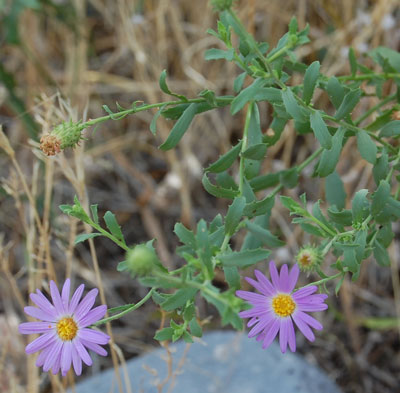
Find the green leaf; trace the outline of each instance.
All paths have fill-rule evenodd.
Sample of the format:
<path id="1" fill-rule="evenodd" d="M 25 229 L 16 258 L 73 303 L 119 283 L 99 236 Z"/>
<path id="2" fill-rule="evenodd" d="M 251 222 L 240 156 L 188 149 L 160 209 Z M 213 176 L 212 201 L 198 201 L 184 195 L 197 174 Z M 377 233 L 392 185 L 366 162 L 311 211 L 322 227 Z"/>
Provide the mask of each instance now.
<path id="1" fill-rule="evenodd" d="M 167 75 L 167 71 L 165 70 L 164 69 L 161 73 L 159 80 L 159 85 L 161 90 L 165 93 L 172 96 L 179 98 L 180 100 L 187 101 L 187 98 L 183 95 L 178 94 L 171 92 L 167 85 L 166 80 Z"/>
<path id="2" fill-rule="evenodd" d="M 116 237 L 119 240 L 125 243 L 123 234 L 122 233 L 121 228 L 118 223 L 115 216 L 111 211 L 107 211 L 104 216 L 104 220 L 108 229 L 109 229 L 110 233 Z"/>
<path id="3" fill-rule="evenodd" d="M 359 89 L 355 89 L 357 90 L 352 90 L 345 95 L 343 100 L 334 117 L 338 120 L 340 120 L 350 114 L 358 103 L 360 99 L 361 94 L 361 90 Z"/>
<path id="4" fill-rule="evenodd" d="M 187 301 L 193 299 L 196 294 L 199 290 L 197 288 L 187 287 L 188 288 L 183 288 L 179 289 L 171 296 L 165 301 L 161 304 L 162 309 L 166 311 L 172 311 L 186 304 Z"/>
<path id="5" fill-rule="evenodd" d="M 400 54 L 396 51 L 392 49 L 385 47 L 378 47 L 367 53 L 376 61 L 376 62 L 382 65 L 383 64 L 383 60 L 386 60 L 389 64 L 392 69 L 397 72 L 400 72 Z"/>
<path id="6" fill-rule="evenodd" d="M 333 173 L 326 177 L 325 186 L 325 190 L 326 198 L 330 205 L 336 205 L 339 210 L 345 208 L 346 194 L 343 183 L 340 177 L 335 170 Z"/>
<path id="7" fill-rule="evenodd" d="M 352 204 L 352 208 L 353 222 L 356 223 L 360 223 L 368 216 L 369 212 L 369 203 L 367 198 L 368 190 L 364 189 L 360 189 L 362 190 L 357 191 L 353 199 Z"/>
<path id="8" fill-rule="evenodd" d="M 202 219 L 197 224 L 196 238 L 197 250 L 197 254 L 201 260 L 204 265 L 205 265 L 210 276 L 214 275 L 212 260 L 212 252 L 210 247 L 210 243 L 209 234 L 207 227 L 207 223 Z"/>
<path id="9" fill-rule="evenodd" d="M 128 268 L 127 261 L 125 260 L 120 262 L 119 262 L 117 266 L 117 271 L 119 272 L 123 272 L 127 270 L 128 270 Z"/>
<path id="10" fill-rule="evenodd" d="M 164 341 L 171 340 L 174 333 L 174 329 L 171 327 L 166 327 L 168 328 L 164 328 L 156 333 L 154 337 L 154 339 L 160 341 Z"/>
<path id="11" fill-rule="evenodd" d="M 386 150 L 382 150 L 382 152 L 381 156 L 377 159 L 376 163 L 373 168 L 373 175 L 375 183 L 378 185 L 381 180 L 385 179 L 388 173 L 389 173 L 388 156 Z"/>
<path id="12" fill-rule="evenodd" d="M 194 318 L 189 322 L 189 326 L 191 334 L 196 337 L 202 337 L 202 329 L 198 322 L 197 322 L 196 318 Z"/>
<path id="13" fill-rule="evenodd" d="M 243 216 L 246 216 L 250 218 L 266 214 L 269 214 L 272 209 L 274 205 L 275 200 L 274 196 L 268 196 L 263 199 L 258 201 L 258 200 L 248 203 L 246 205 L 243 212 Z"/>
<path id="14" fill-rule="evenodd" d="M 356 75 L 358 67 L 356 58 L 355 53 L 353 48 L 350 48 L 348 54 L 349 61 L 351 70 L 351 75 L 354 77 Z"/>
<path id="15" fill-rule="evenodd" d="M 250 185 L 254 191 L 255 192 L 263 190 L 272 187 L 276 186 L 279 183 L 280 179 L 280 174 L 278 173 L 270 173 L 270 174 L 258 176 L 250 180 Z"/>
<path id="16" fill-rule="evenodd" d="M 317 139 L 323 148 L 327 149 L 331 149 L 332 145 L 332 137 L 319 111 L 315 111 L 311 114 L 310 119 L 310 123 L 314 133 Z"/>
<path id="17" fill-rule="evenodd" d="M 345 226 L 351 226 L 352 224 L 352 218 L 353 220 L 352 211 L 350 210 L 343 210 L 339 212 L 339 211 L 332 209 L 334 208 L 330 208 L 327 210 L 328 214 L 328 215 L 332 222 Z"/>
<path id="18" fill-rule="evenodd" d="M 238 225 L 242 217 L 244 208 L 246 204 L 246 201 L 244 197 L 238 197 L 234 199 L 233 203 L 229 206 L 225 221 L 225 234 L 232 236 L 235 232 Z"/>
<path id="19" fill-rule="evenodd" d="M 247 220 L 246 225 L 247 227 L 250 232 L 266 246 L 271 248 L 280 247 L 284 245 L 285 243 L 279 239 L 269 231 L 269 230 L 262 227 L 261 226 Z"/>
<path id="20" fill-rule="evenodd" d="M 266 153 L 267 149 L 267 145 L 263 143 L 259 143 L 249 147 L 249 148 L 244 151 L 241 155 L 246 158 L 254 160 L 261 160 L 265 158 Z"/>
<path id="21" fill-rule="evenodd" d="M 228 284 L 230 288 L 234 288 L 236 289 L 240 288 L 240 276 L 238 272 L 238 268 L 234 266 L 230 267 L 224 265 L 223 269 L 226 281 Z"/>
<path id="22" fill-rule="evenodd" d="M 327 176 L 334 171 L 338 162 L 342 148 L 342 143 L 344 135 L 346 130 L 344 128 L 340 127 L 335 133 L 332 138 L 332 148 L 329 150 L 323 150 L 320 160 L 318 164 L 317 172 L 319 176 L 323 177 Z"/>
<path id="23" fill-rule="evenodd" d="M 328 82 L 327 87 L 327 92 L 330 99 L 336 109 L 338 109 L 342 103 L 343 100 L 345 95 L 345 91 L 343 87 L 339 81 L 336 77 L 331 77 Z"/>
<path id="24" fill-rule="evenodd" d="M 193 232 L 186 228 L 183 224 L 179 223 L 176 223 L 174 227 L 174 231 L 177 236 L 182 243 L 189 246 L 193 249 L 197 248 L 196 247 L 196 241 Z"/>
<path id="25" fill-rule="evenodd" d="M 197 112 L 197 104 L 191 103 L 185 110 L 181 116 L 175 124 L 171 130 L 169 135 L 166 140 L 160 147 L 160 149 L 164 150 L 169 150 L 176 146 L 179 142 L 187 130 L 194 117 Z"/>
<path id="26" fill-rule="evenodd" d="M 280 200 L 283 206 L 287 208 L 292 213 L 302 215 L 305 211 L 305 210 L 300 204 L 295 201 L 290 197 L 284 196 L 280 196 Z"/>
<path id="27" fill-rule="evenodd" d="M 374 165 L 376 161 L 377 149 L 377 147 L 370 137 L 366 131 L 358 131 L 357 134 L 357 143 L 358 149 L 362 157 L 363 158 L 367 161 Z"/>
<path id="28" fill-rule="evenodd" d="M 75 244 L 77 244 L 81 242 L 83 242 L 87 240 L 98 236 L 102 236 L 102 234 L 100 233 L 85 233 L 83 234 L 77 235 L 75 239 Z"/>
<path id="29" fill-rule="evenodd" d="M 227 189 L 217 186 L 213 185 L 209 180 L 206 173 L 205 173 L 202 179 L 202 183 L 207 192 L 214 196 L 220 198 L 224 198 L 233 199 L 240 193 L 236 190 L 232 189 Z"/>
<path id="30" fill-rule="evenodd" d="M 400 135 L 400 120 L 394 120 L 384 125 L 381 130 L 379 136 L 382 137 L 391 137 Z"/>
<path id="31" fill-rule="evenodd" d="M 289 114 L 290 114 L 292 118 L 301 123 L 306 121 L 307 119 L 306 113 L 304 109 L 300 107 L 296 100 L 295 96 L 290 88 L 287 88 L 287 89 L 281 92 L 283 101 L 286 109 Z"/>
<path id="32" fill-rule="evenodd" d="M 289 188 L 294 188 L 298 183 L 299 175 L 297 169 L 298 168 L 292 168 L 280 172 L 280 181 L 284 187 Z"/>
<path id="33" fill-rule="evenodd" d="M 232 48 L 228 50 L 223 50 L 215 48 L 212 48 L 207 50 L 206 49 L 204 57 L 206 61 L 213 60 L 224 59 L 228 61 L 232 61 L 234 57 L 234 53 L 235 53 L 234 49 Z"/>
<path id="34" fill-rule="evenodd" d="M 237 93 L 242 89 L 245 78 L 247 74 L 247 72 L 244 72 L 240 74 L 235 78 L 233 86 L 235 94 L 236 93 Z"/>
<path id="35" fill-rule="evenodd" d="M 371 213 L 373 217 L 377 216 L 382 212 L 388 201 L 390 196 L 390 185 L 386 180 L 382 180 L 379 185 L 372 197 L 371 209 Z"/>
<path id="36" fill-rule="evenodd" d="M 315 61 L 308 67 L 305 73 L 304 79 L 303 98 L 303 99 L 307 105 L 309 104 L 313 95 L 317 80 L 319 76 L 319 73 L 320 65 L 319 61 Z"/>
<path id="37" fill-rule="evenodd" d="M 270 255 L 270 251 L 263 249 L 257 249 L 253 250 L 248 250 L 237 252 L 232 252 L 216 256 L 220 259 L 220 260 L 224 266 L 230 267 L 235 266 L 241 268 L 247 267 L 267 258 Z"/>
<path id="38" fill-rule="evenodd" d="M 99 224 L 98 211 L 98 205 L 96 204 L 92 204 L 90 207 L 90 208 L 92 215 L 93 221 L 97 224 Z"/>
<path id="39" fill-rule="evenodd" d="M 375 240 L 373 244 L 373 253 L 376 260 L 378 264 L 385 267 L 390 266 L 390 258 L 388 253 L 385 247 L 383 247 L 381 243 L 377 240 Z"/>
<path id="40" fill-rule="evenodd" d="M 162 113 L 166 107 L 168 105 L 164 104 L 158 110 L 154 116 L 150 124 L 150 130 L 154 136 L 155 134 L 156 136 L 157 127 L 156 129 L 156 124 L 159 117 Z"/>
<path id="41" fill-rule="evenodd" d="M 241 141 L 226 153 L 220 157 L 217 161 L 212 164 L 207 168 L 204 170 L 207 172 L 217 173 L 222 172 L 226 170 L 231 167 L 231 166 L 239 155 L 240 151 L 241 151 L 242 141 Z"/>
<path id="42" fill-rule="evenodd" d="M 358 263 L 357 262 L 355 249 L 350 247 L 345 247 L 343 253 L 343 266 L 347 267 L 352 273 L 356 273 L 358 272 L 360 267 Z"/>

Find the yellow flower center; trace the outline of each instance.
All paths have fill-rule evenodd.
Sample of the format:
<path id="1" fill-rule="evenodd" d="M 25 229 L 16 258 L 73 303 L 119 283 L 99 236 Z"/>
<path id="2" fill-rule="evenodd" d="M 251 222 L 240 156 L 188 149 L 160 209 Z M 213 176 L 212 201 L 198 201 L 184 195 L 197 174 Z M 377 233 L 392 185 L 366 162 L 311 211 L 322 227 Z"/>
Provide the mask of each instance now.
<path id="1" fill-rule="evenodd" d="M 296 307 L 296 305 L 291 296 L 286 294 L 277 294 L 272 300 L 272 307 L 276 315 L 280 317 L 286 317 L 291 315 L 294 311 Z"/>
<path id="2" fill-rule="evenodd" d="M 78 328 L 78 327 L 75 321 L 70 317 L 64 317 L 58 321 L 56 327 L 58 336 L 64 341 L 69 341 L 75 338 L 77 334 Z"/>

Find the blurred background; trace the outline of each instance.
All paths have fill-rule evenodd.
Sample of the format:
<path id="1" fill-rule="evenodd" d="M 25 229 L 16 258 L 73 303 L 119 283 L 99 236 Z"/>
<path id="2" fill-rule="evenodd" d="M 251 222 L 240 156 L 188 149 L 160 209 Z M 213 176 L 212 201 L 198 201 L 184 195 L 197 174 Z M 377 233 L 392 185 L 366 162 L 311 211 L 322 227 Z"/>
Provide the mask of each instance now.
<path id="1" fill-rule="evenodd" d="M 74 287 L 84 281 L 87 288 L 99 286 L 102 300 L 110 307 L 138 301 L 148 292 L 133 279 L 116 271 L 116 265 L 125 258 L 120 249 L 104 237 L 74 247 L 75 236 L 85 228 L 74 219 L 62 214 L 57 205 L 72 203 L 75 194 L 85 204 L 99 204 L 99 217 L 108 209 L 115 213 L 129 245 L 156 238 L 158 254 L 167 267 L 174 268 L 181 263 L 174 250 L 178 243 L 172 232 L 177 220 L 191 228 L 199 218 L 211 219 L 219 212 L 224 212 L 229 202 L 206 194 L 201 184 L 202 169 L 228 150 L 240 137 L 244 118 L 242 113 L 232 117 L 226 108 L 198 116 L 176 150 L 163 152 L 157 148 L 166 137 L 173 123 L 160 118 L 155 138 L 148 130 L 154 112 L 142 112 L 119 121 L 111 121 L 85 131 L 86 140 L 75 149 L 48 159 L 37 149 L 40 136 L 62 121 L 94 118 L 104 115 L 103 104 L 115 109 L 115 102 L 127 108 L 136 100 L 152 103 L 168 99 L 159 90 L 158 79 L 162 70 L 167 68 L 171 90 L 193 97 L 206 87 L 219 94 L 233 94 L 233 80 L 240 70 L 224 61 L 205 62 L 203 52 L 210 47 L 224 47 L 205 30 L 216 27 L 216 17 L 207 0 L 1 0 L 0 8 L 0 121 L 15 153 L 0 153 L 0 392 L 57 392 L 80 379 L 70 375 L 65 380 L 37 370 L 34 357 L 23 353 L 28 338 L 17 333 L 18 324 L 26 320 L 23 310 L 30 292 L 37 288 L 47 288 L 49 278 L 56 278 L 59 284 L 71 276 Z M 334 295 L 334 285 L 330 286 L 329 310 L 320 316 L 324 328 L 312 345 L 298 334 L 299 351 L 310 362 L 319 365 L 346 392 L 384 393 L 400 391 L 400 287 L 399 282 L 400 228 L 397 223 L 397 237 L 389 249 L 392 262 L 391 268 L 378 267 L 373 259 L 365 262 L 357 283 L 345 282 L 338 297 Z M 350 72 L 346 54 L 351 46 L 362 59 L 367 51 L 381 45 L 400 50 L 400 8 L 397 0 L 241 0 L 236 5 L 239 16 L 259 41 L 268 41 L 272 47 L 286 31 L 291 17 L 296 15 L 301 29 L 309 22 L 311 43 L 299 49 L 297 55 L 307 63 L 319 60 L 326 75 L 340 75 Z M 155 332 L 164 322 L 164 316 L 150 303 L 112 325 L 113 356 L 95 359 L 94 366 L 85 369 L 82 378 L 120 363 L 160 345 L 153 338 Z M 313 135 L 296 135 L 290 122 L 279 142 L 268 151 L 261 173 L 277 171 L 300 163 L 317 148 Z M 286 247 L 273 250 L 277 263 L 292 263 L 299 248 L 313 239 L 291 223 L 287 212 L 277 204 L 271 219 L 271 230 L 287 243 Z M 346 144 L 337 169 L 342 177 L 349 197 L 356 189 L 373 187 L 372 166 L 360 159 L 352 141 Z M 297 199 L 305 191 L 310 200 L 324 199 L 324 183 L 310 176 L 314 168 L 311 164 L 302 174 L 300 186 L 283 192 Z M 215 310 L 199 301 L 200 317 L 208 318 L 205 330 L 221 328 Z M 263 131 L 267 131 L 271 120 L 267 105 L 260 107 Z M 356 118 L 376 102 L 373 98 L 361 102 L 354 114 Z M 323 96 L 315 98 L 316 106 L 328 110 L 329 102 Z M 240 233 L 232 245 L 240 248 Z M 383 93 L 388 94 L 393 86 L 386 84 Z M 304 284 L 316 278 L 303 276 Z M 333 259 L 324 263 L 328 268 Z"/>

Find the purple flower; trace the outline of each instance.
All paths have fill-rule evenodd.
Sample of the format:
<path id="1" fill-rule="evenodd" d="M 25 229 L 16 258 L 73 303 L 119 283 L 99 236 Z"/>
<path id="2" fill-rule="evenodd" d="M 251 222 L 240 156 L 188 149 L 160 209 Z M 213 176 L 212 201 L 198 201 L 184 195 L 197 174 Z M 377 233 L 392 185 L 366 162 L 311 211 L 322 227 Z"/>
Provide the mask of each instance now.
<path id="1" fill-rule="evenodd" d="M 249 333 L 248 337 L 257 336 L 257 341 L 263 341 L 263 349 L 267 348 L 279 333 L 280 348 L 283 354 L 286 350 L 288 344 L 291 351 L 296 352 L 296 342 L 293 321 L 306 338 L 310 341 L 314 341 L 315 337 L 311 329 L 322 330 L 322 325 L 305 312 L 323 311 L 328 308 L 324 302 L 328 295 L 323 294 L 314 294 L 317 290 L 318 286 L 308 286 L 293 292 L 299 275 L 299 267 L 295 264 L 289 273 L 286 263 L 282 267 L 279 274 L 274 262 L 272 260 L 269 265 L 272 283 L 258 270 L 253 271 L 258 281 L 246 277 L 247 281 L 262 294 L 239 290 L 235 294 L 253 305 L 252 309 L 240 312 L 238 316 L 249 319 L 247 326 L 252 328 Z"/>
<path id="2" fill-rule="evenodd" d="M 54 281 L 50 281 L 50 288 L 52 303 L 38 290 L 30 295 L 31 300 L 39 307 L 28 306 L 24 308 L 25 313 L 30 316 L 41 320 L 43 322 L 27 322 L 19 325 L 19 331 L 23 334 L 42 334 L 26 346 L 26 353 L 31 354 L 41 350 L 36 362 L 36 366 L 41 367 L 47 372 L 51 369 L 54 375 L 61 370 L 62 376 L 66 375 L 72 364 L 76 374 L 80 375 L 82 371 L 82 361 L 88 366 L 92 365 L 92 360 L 86 348 L 91 350 L 102 356 L 107 356 L 106 350 L 100 346 L 108 343 L 110 337 L 101 332 L 87 327 L 104 317 L 107 309 L 106 304 L 91 309 L 98 293 L 98 289 L 93 289 L 80 301 L 84 288 L 83 284 L 78 287 L 70 300 L 70 280 L 66 279 L 60 294 Z"/>

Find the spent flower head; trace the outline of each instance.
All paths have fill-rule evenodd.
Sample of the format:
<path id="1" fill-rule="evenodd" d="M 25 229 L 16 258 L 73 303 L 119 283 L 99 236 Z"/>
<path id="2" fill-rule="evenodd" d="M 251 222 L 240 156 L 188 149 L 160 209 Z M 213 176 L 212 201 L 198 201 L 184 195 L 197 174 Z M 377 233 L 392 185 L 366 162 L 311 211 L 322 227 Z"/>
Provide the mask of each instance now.
<path id="1" fill-rule="evenodd" d="M 88 366 L 92 365 L 92 360 L 87 350 L 87 348 L 102 356 L 107 356 L 106 350 L 100 346 L 108 343 L 110 337 L 104 333 L 87 327 L 104 317 L 107 307 L 103 305 L 92 308 L 99 290 L 93 289 L 80 301 L 84 288 L 83 283 L 78 287 L 70 300 L 70 280 L 66 279 L 60 294 L 56 285 L 52 280 L 50 284 L 50 288 L 52 303 L 38 290 L 30 295 L 31 299 L 38 307 L 29 306 L 24 308 L 25 313 L 30 316 L 41 320 L 41 322 L 28 322 L 19 324 L 19 332 L 23 334 L 42 334 L 26 346 L 26 353 L 30 354 L 41 351 L 35 364 L 46 372 L 52 369 L 53 374 L 57 374 L 60 370 L 64 377 L 72 366 L 78 376 L 82 371 L 82 361 Z"/>
<path id="2" fill-rule="evenodd" d="M 310 245 L 306 245 L 301 248 L 296 257 L 296 261 L 299 266 L 301 271 L 308 272 L 315 271 L 317 267 L 321 264 L 322 260 L 322 254 L 320 250 L 316 247 Z"/>
<path id="3" fill-rule="evenodd" d="M 140 244 L 129 250 L 126 255 L 126 265 L 127 269 L 133 277 L 142 277 L 150 274 L 157 266 L 160 262 L 154 250 L 145 244 Z"/>
<path id="4" fill-rule="evenodd" d="M 289 273 L 287 264 L 282 266 L 279 274 L 274 262 L 272 260 L 269 265 L 272 283 L 258 270 L 254 270 L 257 280 L 246 277 L 247 281 L 262 294 L 240 290 L 236 292 L 237 296 L 249 302 L 254 308 L 239 313 L 240 318 L 250 318 L 247 325 L 252 328 L 249 333 L 249 338 L 257 336 L 256 341 L 263 341 L 263 348 L 267 348 L 279 333 L 280 347 L 283 354 L 288 346 L 293 353 L 296 349 L 296 341 L 293 321 L 308 340 L 314 341 L 315 337 L 311 329 L 322 330 L 322 326 L 318 321 L 305 312 L 324 311 L 328 307 L 324 302 L 328 295 L 323 294 L 313 294 L 318 290 L 317 286 L 305 287 L 293 292 L 299 276 L 299 267 L 295 264 Z"/>

